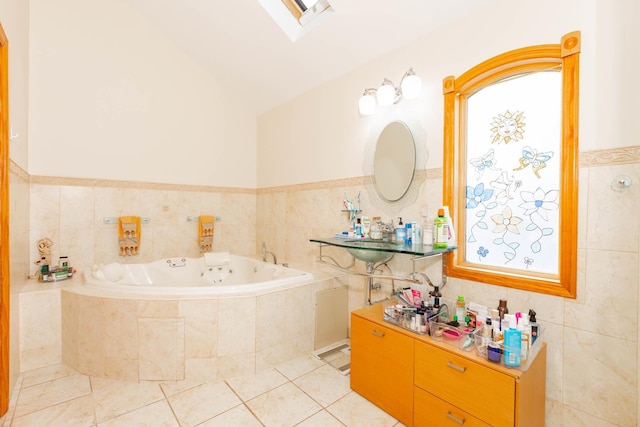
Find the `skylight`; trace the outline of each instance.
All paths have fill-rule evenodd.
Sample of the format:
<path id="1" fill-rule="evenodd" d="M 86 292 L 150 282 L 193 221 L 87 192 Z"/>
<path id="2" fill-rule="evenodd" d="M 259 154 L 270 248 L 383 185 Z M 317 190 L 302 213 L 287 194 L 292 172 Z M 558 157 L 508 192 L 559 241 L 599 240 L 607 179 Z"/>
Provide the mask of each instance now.
<path id="1" fill-rule="evenodd" d="M 300 8 L 303 12 L 312 7 L 319 0 L 294 0 L 295 2 Z"/>
<path id="2" fill-rule="evenodd" d="M 334 12 L 328 0 L 257 0 L 261 5 L 269 14 L 293 43 L 313 28 L 323 21 Z"/>

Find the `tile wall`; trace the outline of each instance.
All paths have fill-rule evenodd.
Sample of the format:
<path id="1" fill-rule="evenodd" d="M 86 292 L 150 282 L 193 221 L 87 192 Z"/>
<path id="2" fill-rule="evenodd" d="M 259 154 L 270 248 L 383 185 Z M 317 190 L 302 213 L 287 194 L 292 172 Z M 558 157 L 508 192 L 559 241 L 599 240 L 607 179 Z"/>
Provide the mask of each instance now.
<path id="1" fill-rule="evenodd" d="M 625 148 L 582 153 L 579 180 L 578 295 L 575 300 L 530 293 L 468 281 L 450 279 L 444 290 L 446 298 L 462 294 L 468 300 L 492 306 L 505 297 L 513 310 L 536 309 L 548 346 L 547 387 L 547 426 L 567 425 L 635 426 L 637 421 L 638 305 L 640 223 L 640 146 Z M 330 273 L 331 268 L 316 264 L 318 249 L 308 238 L 331 235 L 348 227 L 347 215 L 341 212 L 344 194 L 353 195 L 365 188 L 363 178 L 358 178 L 255 190 L 181 187 L 31 177 L 31 223 L 29 244 L 32 261 L 37 258 L 35 240 L 47 236 L 54 240 L 54 258 L 65 253 L 77 267 L 118 261 L 116 226 L 103 224 L 102 218 L 123 215 L 151 216 L 152 222 L 143 228 L 141 253 L 136 261 L 148 261 L 167 256 L 197 256 L 196 224 L 186 222 L 186 216 L 205 214 L 221 215 L 222 221 L 216 224 L 214 249 L 254 256 L 259 250 L 259 243 L 264 240 L 280 261 L 311 266 Z M 394 215 L 415 220 L 424 208 L 433 216 L 442 199 L 441 170 L 428 170 L 426 180 L 415 203 Z M 349 308 L 362 306 L 364 281 L 359 278 L 349 277 Z M 624 191 L 614 191 L 610 183 L 619 175 L 629 176 L 634 183 Z M 439 260 L 433 259 L 420 266 L 435 282 L 440 271 Z M 371 204 L 363 190 L 362 213 L 371 216 L 381 213 L 384 219 L 390 218 Z M 393 273 L 409 272 L 410 266 L 400 258 L 392 262 Z M 349 264 L 350 258 L 338 250 L 332 253 L 340 263 Z"/>

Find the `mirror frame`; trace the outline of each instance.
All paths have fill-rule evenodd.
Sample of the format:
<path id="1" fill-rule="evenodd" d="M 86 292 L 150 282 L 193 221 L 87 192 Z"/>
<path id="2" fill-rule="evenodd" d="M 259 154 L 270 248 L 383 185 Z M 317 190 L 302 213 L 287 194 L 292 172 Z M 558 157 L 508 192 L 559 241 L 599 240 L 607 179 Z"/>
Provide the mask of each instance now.
<path id="1" fill-rule="evenodd" d="M 366 144 L 363 162 L 364 182 L 371 203 L 383 213 L 392 217 L 396 216 L 403 209 L 413 204 L 418 198 L 421 185 L 426 181 L 426 166 L 428 155 L 426 144 L 426 133 L 409 111 L 399 111 L 395 114 L 387 114 L 384 121 L 376 122 L 372 128 L 368 143 Z M 374 162 L 377 142 L 384 129 L 392 122 L 404 122 L 412 136 L 415 150 L 415 159 L 413 177 L 404 195 L 397 201 L 387 201 L 380 197 L 375 187 L 374 168 Z"/>
<path id="2" fill-rule="evenodd" d="M 576 298 L 577 265 L 578 159 L 578 132 L 580 32 L 576 31 L 563 36 L 560 44 L 537 45 L 509 51 L 482 62 L 458 77 L 448 76 L 443 80 L 444 114 L 443 204 L 452 207 L 452 219 L 457 232 L 457 250 L 449 252 L 445 261 L 447 276 L 529 291 L 571 298 Z M 464 211 L 467 180 L 465 174 L 466 152 L 466 101 L 471 95 L 484 88 L 512 76 L 557 68 L 562 74 L 561 162 L 560 171 L 558 275 L 539 273 L 526 270 L 481 265 L 465 260 L 466 227 Z"/>

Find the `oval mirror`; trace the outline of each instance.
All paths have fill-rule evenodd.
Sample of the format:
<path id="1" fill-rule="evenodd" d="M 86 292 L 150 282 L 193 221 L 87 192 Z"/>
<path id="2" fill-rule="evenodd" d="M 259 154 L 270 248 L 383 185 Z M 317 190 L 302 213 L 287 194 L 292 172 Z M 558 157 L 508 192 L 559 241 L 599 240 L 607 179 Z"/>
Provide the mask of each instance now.
<path id="1" fill-rule="evenodd" d="M 381 133 L 376 144 L 373 165 L 373 181 L 375 190 L 381 199 L 387 202 L 396 202 L 404 196 L 412 183 L 416 162 L 416 150 L 413 136 L 408 126 L 403 121 L 395 121 L 388 124 Z"/>

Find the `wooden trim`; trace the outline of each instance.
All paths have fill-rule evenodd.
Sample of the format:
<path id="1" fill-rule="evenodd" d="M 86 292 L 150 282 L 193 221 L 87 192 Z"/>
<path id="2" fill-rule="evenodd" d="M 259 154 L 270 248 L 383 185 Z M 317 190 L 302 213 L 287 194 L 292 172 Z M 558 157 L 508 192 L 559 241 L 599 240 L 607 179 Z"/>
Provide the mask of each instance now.
<path id="1" fill-rule="evenodd" d="M 483 266 L 465 261 L 465 238 L 458 236 L 458 249 L 447 254 L 447 275 L 454 277 L 513 288 L 572 298 L 576 298 L 577 258 L 578 155 L 578 107 L 580 34 L 577 30 L 563 37 L 562 44 L 540 45 L 513 50 L 496 56 L 475 66 L 451 82 L 451 76 L 444 79 L 443 84 L 445 110 L 444 115 L 443 202 L 452 208 L 454 226 L 460 233 L 466 229 L 464 215 L 458 214 L 465 207 L 465 193 L 461 185 L 466 182 L 466 162 L 465 141 L 466 99 L 481 89 L 510 76 L 549 69 L 562 69 L 562 131 L 560 176 L 561 206 L 560 215 L 559 262 L 557 275 L 534 273 L 516 269 Z"/>
<path id="2" fill-rule="evenodd" d="M 10 265 L 9 212 L 10 208 L 9 195 L 9 122 L 8 99 L 8 41 L 2 25 L 0 23 L 0 195 L 0 323 L 0 415 L 4 415 L 8 411 L 10 390 L 10 372 L 9 368 L 10 354 L 9 348 L 10 344 Z"/>
<path id="3" fill-rule="evenodd" d="M 297 21 L 301 18 L 302 12 L 294 1 L 290 0 L 281 0 L 282 2 Z"/>

